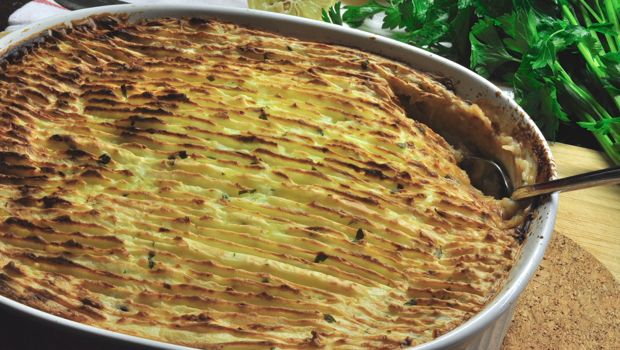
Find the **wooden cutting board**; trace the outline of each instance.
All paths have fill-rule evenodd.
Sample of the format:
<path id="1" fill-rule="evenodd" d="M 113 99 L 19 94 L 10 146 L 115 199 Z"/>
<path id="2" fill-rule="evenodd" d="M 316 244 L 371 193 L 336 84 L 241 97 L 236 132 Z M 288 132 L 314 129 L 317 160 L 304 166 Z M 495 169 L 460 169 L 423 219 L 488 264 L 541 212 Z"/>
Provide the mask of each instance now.
<path id="1" fill-rule="evenodd" d="M 513 320 L 503 344 L 503 350 L 542 349 L 620 349 L 620 186 L 609 186 L 561 194 L 555 232 L 545 256 L 533 279 L 519 299 Z M 552 148 L 561 177 L 606 167 L 610 165 L 600 153 L 582 148 L 563 144 L 554 144 Z"/>
<path id="2" fill-rule="evenodd" d="M 598 187 L 560 194 L 559 209 L 555 229 L 560 233 L 573 240 L 590 253 L 608 269 L 610 270 L 616 281 L 620 282 L 620 185 Z M 579 147 L 558 143 L 554 143 L 551 148 L 556 161 L 559 176 L 564 177 L 588 171 L 597 170 L 611 166 L 610 162 L 599 152 Z"/>

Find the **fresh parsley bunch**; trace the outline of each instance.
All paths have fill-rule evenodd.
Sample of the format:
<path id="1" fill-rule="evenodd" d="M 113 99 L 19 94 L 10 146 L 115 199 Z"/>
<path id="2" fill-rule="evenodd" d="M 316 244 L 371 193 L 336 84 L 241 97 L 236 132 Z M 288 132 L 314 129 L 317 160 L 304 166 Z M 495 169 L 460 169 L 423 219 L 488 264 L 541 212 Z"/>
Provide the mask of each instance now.
<path id="1" fill-rule="evenodd" d="M 339 2 L 323 12 L 323 21 L 358 27 L 367 19 L 379 14 L 384 15 L 382 28 L 390 30 L 393 38 L 425 49 L 456 61 L 471 68 L 483 76 L 508 83 L 514 88 L 517 101 L 536 122 L 547 138 L 553 140 L 560 126 L 575 123 L 592 132 L 603 149 L 616 164 L 620 164 L 620 20 L 620 0 L 394 0 L 382 2 L 371 0 L 360 6 L 342 6 Z"/>

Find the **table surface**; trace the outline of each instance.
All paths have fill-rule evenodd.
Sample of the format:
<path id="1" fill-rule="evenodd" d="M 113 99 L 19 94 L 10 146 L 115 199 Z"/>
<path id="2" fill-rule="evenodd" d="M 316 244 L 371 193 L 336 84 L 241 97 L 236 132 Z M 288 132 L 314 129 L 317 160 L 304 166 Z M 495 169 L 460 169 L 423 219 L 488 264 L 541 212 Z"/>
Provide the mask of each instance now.
<path id="1" fill-rule="evenodd" d="M 598 187 L 560 194 L 559 208 L 556 224 L 556 231 L 568 236 L 593 255 L 611 271 L 617 281 L 620 282 L 620 185 Z M 557 165 L 559 176 L 564 177 L 588 171 L 596 170 L 611 166 L 610 162 L 599 152 L 584 148 L 559 143 L 555 143 L 551 148 Z"/>

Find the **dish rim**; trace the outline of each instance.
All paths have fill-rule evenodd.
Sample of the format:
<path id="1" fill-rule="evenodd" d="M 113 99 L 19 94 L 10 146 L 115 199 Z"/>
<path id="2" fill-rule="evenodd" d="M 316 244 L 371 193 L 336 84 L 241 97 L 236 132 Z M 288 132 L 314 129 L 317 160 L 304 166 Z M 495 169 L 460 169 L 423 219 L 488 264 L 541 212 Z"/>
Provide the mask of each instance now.
<path id="1" fill-rule="evenodd" d="M 530 117 L 508 96 L 500 89 L 484 78 L 452 61 L 419 48 L 377 35 L 359 30 L 308 19 L 273 13 L 248 9 L 207 5 L 139 4 L 127 4 L 89 8 L 55 16 L 51 18 L 25 26 L 0 38 L 0 60 L 23 45 L 39 37 L 44 31 L 95 15 L 109 14 L 114 15 L 125 14 L 142 18 L 152 18 L 165 17 L 166 12 L 171 17 L 183 17 L 174 13 L 185 12 L 197 17 L 217 18 L 218 16 L 239 17 L 255 23 L 254 28 L 271 31 L 264 27 L 272 27 L 274 22 L 294 26 L 283 30 L 277 30 L 278 34 L 305 39 L 294 32 L 303 28 L 315 28 L 322 33 L 338 34 L 342 38 L 354 39 L 355 43 L 345 43 L 320 40 L 325 35 L 317 35 L 316 41 L 351 47 L 392 59 L 389 54 L 378 52 L 382 48 L 393 51 L 403 51 L 417 57 L 423 57 L 433 63 L 461 76 L 478 87 L 481 91 L 485 89 L 494 93 L 498 101 L 497 106 L 503 105 L 518 115 L 514 117 L 516 123 L 526 123 L 519 128 L 527 128 L 528 135 L 533 137 L 533 151 L 541 160 L 545 160 L 544 164 L 537 163 L 538 171 L 543 167 L 551 179 L 556 176 L 555 167 L 550 149 L 542 134 Z M 538 231 L 528 233 L 527 241 L 534 239 L 538 242 L 529 254 L 525 254 L 523 246 L 511 270 L 511 277 L 505 281 L 500 291 L 485 305 L 483 309 L 455 328 L 431 341 L 408 348 L 418 350 L 449 349 L 480 334 L 513 306 L 541 261 L 552 234 L 558 205 L 558 194 L 556 193 L 545 198 L 538 208 L 546 207 L 546 213 L 538 213 L 545 216 Z M 149 339 L 100 328 L 63 318 L 28 306 L 0 295 L 0 304 L 14 310 L 58 325 L 94 335 L 154 348 L 180 350 L 193 348 Z M 423 71 L 414 64 L 395 59 L 415 69 Z M 241 22 L 240 25 L 253 26 Z M 358 46 L 363 40 L 368 42 Z M 358 47 L 366 45 L 366 49 Z"/>

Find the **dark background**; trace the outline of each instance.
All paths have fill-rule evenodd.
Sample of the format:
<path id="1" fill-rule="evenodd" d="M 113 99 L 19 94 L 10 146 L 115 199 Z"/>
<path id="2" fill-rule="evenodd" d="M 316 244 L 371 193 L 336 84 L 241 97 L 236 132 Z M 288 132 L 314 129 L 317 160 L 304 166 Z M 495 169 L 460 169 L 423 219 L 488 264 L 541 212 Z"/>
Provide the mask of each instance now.
<path id="1" fill-rule="evenodd" d="M 22 6 L 30 0 L 21 0 L 17 1 L 11 0 L 0 0 L 0 31 L 4 30 L 7 25 L 7 20 L 9 15 L 17 9 Z"/>
<path id="2" fill-rule="evenodd" d="M 5 350 L 152 350 L 154 349 L 119 342 L 108 338 L 78 332 L 66 327 L 56 325 L 48 321 L 41 321 L 28 315 L 10 309 L 0 304 L 0 349 Z"/>

